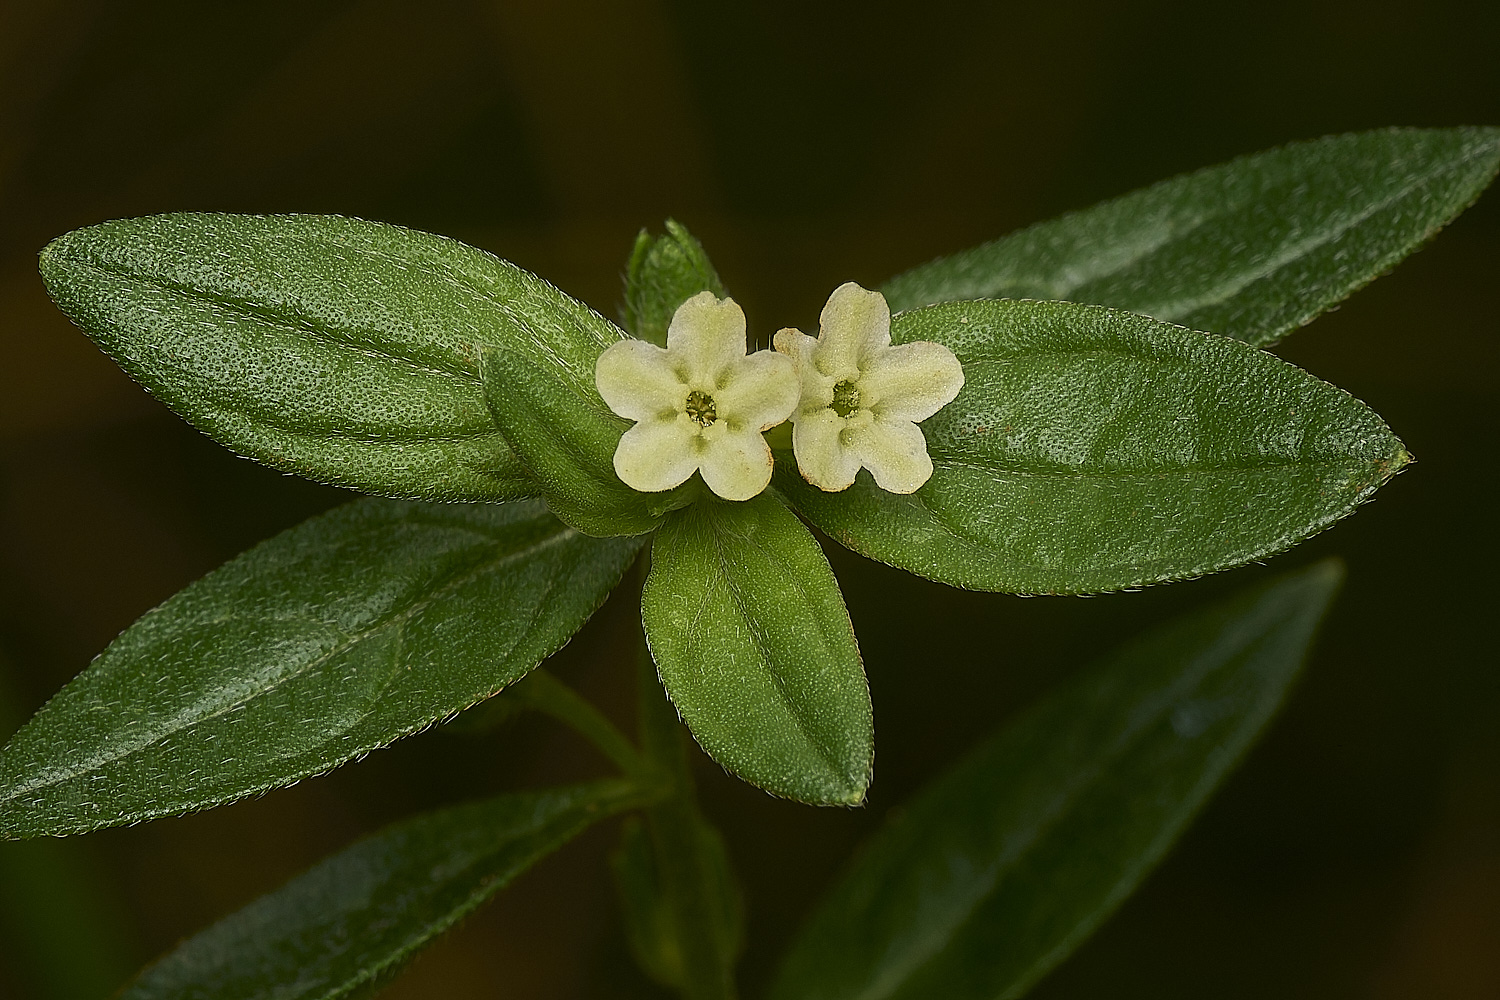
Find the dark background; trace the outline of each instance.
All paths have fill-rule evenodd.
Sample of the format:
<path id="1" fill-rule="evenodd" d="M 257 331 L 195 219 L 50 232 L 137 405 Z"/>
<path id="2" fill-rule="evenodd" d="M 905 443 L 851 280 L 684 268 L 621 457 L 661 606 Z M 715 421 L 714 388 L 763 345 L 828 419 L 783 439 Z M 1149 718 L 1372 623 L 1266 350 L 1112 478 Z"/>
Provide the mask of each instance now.
<path id="1" fill-rule="evenodd" d="M 1387 125 L 1500 124 L 1499 5 L 1453 0 L 1273 0 L 1252 4 L 1062 0 L 1047 4 L 796 2 L 278 0 L 253 4 L 79 0 L 3 0 L 0 24 L 0 734 L 11 730 L 138 615 L 248 545 L 344 498 L 236 459 L 174 418 L 113 367 L 45 299 L 34 255 L 51 236 L 107 218 L 180 210 L 343 212 L 447 233 L 515 261 L 610 314 L 620 302 L 622 264 L 636 230 L 673 214 L 702 238 L 754 328 L 812 327 L 827 292 L 845 279 L 873 285 L 912 264 L 1182 171 L 1295 139 Z M 1038 998 L 1495 998 L 1500 993 L 1500 690 L 1496 672 L 1493 504 L 1500 198 L 1493 192 L 1423 253 L 1277 349 L 1286 358 L 1351 391 L 1381 412 L 1420 460 L 1353 518 L 1265 567 L 1104 599 L 1024 599 L 957 592 L 834 552 L 873 685 L 879 743 L 877 778 L 865 810 L 817 810 L 772 800 L 699 761 L 705 807 L 726 830 L 746 887 L 752 937 L 741 977 L 750 997 L 835 866 L 892 805 L 997 722 L 1117 640 L 1217 594 L 1331 553 L 1346 557 L 1351 576 L 1303 682 L 1272 732 L 1142 891 L 1034 993 Z M 479 793 L 600 772 L 603 763 L 551 724 L 529 717 L 488 735 L 433 731 L 316 780 L 232 808 L 64 841 L 0 845 L 0 997 L 102 997 L 140 964 L 360 834 L 413 811 Z M 418 961 L 390 997 L 661 997 L 629 964 L 604 869 L 614 830 L 605 826 L 550 859 Z M 621 714 L 631 608 L 614 601 L 557 660 L 557 671 Z"/>

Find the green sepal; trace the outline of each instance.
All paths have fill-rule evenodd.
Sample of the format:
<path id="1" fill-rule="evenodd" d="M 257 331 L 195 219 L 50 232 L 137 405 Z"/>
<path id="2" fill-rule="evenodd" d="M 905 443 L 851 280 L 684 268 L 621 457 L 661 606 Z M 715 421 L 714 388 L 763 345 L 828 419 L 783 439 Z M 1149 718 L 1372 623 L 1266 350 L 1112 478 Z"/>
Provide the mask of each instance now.
<path id="1" fill-rule="evenodd" d="M 643 802 L 645 797 L 626 781 L 601 781 L 534 792 L 517 793 L 446 809 L 397 823 L 327 858 L 313 868 L 187 940 L 147 969 L 121 993 L 120 1000 L 269 1000 L 335 1000 L 372 996 L 428 945 L 546 855 L 602 819 Z"/>
<path id="2" fill-rule="evenodd" d="M 626 281 L 624 318 L 626 329 L 636 336 L 664 347 L 670 321 L 677 308 L 690 297 L 707 289 L 720 299 L 727 296 L 724 286 L 701 244 L 684 226 L 672 219 L 665 221 L 666 235 L 652 237 L 644 228 L 638 236 L 628 262 Z"/>
<path id="3" fill-rule="evenodd" d="M 836 581 L 822 551 L 810 533 L 770 490 L 742 504 L 707 499 L 668 517 L 653 539 L 651 570 L 642 593 L 642 615 L 649 646 L 667 693 L 700 745 L 728 771 L 776 795 L 819 805 L 854 805 L 863 801 L 873 766 L 873 723 L 868 688 L 854 634 Z"/>
<path id="4" fill-rule="evenodd" d="M 1147 876 L 1261 733 L 1285 697 L 1344 574 L 1337 562 L 1324 562 L 1185 617 L 1134 641 L 1058 689 L 974 750 L 891 816 L 889 822 L 855 857 L 795 940 L 770 991 L 771 1000 L 987 1000 L 1019 996 L 1079 945 Z"/>
<path id="5" fill-rule="evenodd" d="M 1352 396 L 1267 353 L 1230 338 L 1201 334 L 1132 313 L 1073 303 L 991 300 L 941 304 L 897 315 L 892 322 L 895 342 L 934 341 L 950 346 L 963 365 L 966 385 L 955 400 L 921 425 L 935 469 L 930 481 L 910 496 L 885 493 L 863 471 L 849 490 L 828 494 L 802 481 L 789 454 L 779 452 L 776 484 L 795 509 L 821 530 L 857 552 L 931 579 L 964 588 L 1026 594 L 1080 594 L 1132 588 L 1211 573 L 1276 554 L 1350 514 L 1411 459 L 1381 418 Z"/>
<path id="6" fill-rule="evenodd" d="M 189 586 L 132 625 L 0 750 L 0 838 L 78 833 L 216 806 L 322 773 L 460 712 L 515 682 L 568 641 L 603 601 L 641 547 L 637 539 L 589 539 L 558 522 L 539 501 L 469 505 L 425 504 L 371 499 L 345 505 L 262 543 Z"/>
<path id="7" fill-rule="evenodd" d="M 1391 129 L 1327 137 L 1246 156 L 1161 183 L 917 267 L 881 287 L 894 311 L 938 302 L 992 297 L 1062 299 L 1122 308 L 1265 346 L 1312 320 L 1419 248 L 1475 200 L 1500 168 L 1500 128 Z"/>
<path id="8" fill-rule="evenodd" d="M 442 501 L 493 500 L 535 495 L 529 478 L 494 426 L 483 398 L 478 349 L 485 344 L 507 346 L 591 377 L 593 360 L 622 333 L 610 323 L 549 284 L 513 265 L 456 241 L 390 225 L 334 216 L 252 216 L 186 213 L 110 222 L 69 233 L 45 248 L 39 264 L 49 291 L 65 313 L 134 378 L 196 427 L 235 451 L 284 471 L 387 496 Z"/>
<path id="9" fill-rule="evenodd" d="M 691 503 L 704 492 L 700 478 L 695 476 L 673 490 L 647 494 L 626 486 L 614 471 L 613 456 L 621 436 L 632 424 L 609 411 L 590 382 L 586 391 L 558 376 L 554 370 L 517 352 L 490 348 L 483 351 L 482 365 L 486 402 L 508 445 L 523 462 L 542 497 L 559 518 L 580 531 L 594 536 L 637 535 L 656 529 L 665 513 Z"/>

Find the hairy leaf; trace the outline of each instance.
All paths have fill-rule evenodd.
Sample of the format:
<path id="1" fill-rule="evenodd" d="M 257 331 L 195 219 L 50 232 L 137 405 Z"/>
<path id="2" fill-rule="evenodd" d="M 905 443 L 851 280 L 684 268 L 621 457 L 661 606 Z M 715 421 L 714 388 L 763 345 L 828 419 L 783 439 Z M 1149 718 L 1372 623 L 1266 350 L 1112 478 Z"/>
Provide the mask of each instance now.
<path id="1" fill-rule="evenodd" d="M 523 675 L 566 642 L 598 607 L 639 548 L 634 540 L 593 540 L 563 526 L 536 501 L 497 505 L 444 505 L 368 500 L 340 507 L 263 543 L 190 586 L 138 621 L 53 699 L 0 752 L 0 837 L 70 834 L 213 806 L 321 773 L 484 700 Z"/>
<path id="2" fill-rule="evenodd" d="M 1197 333 L 1126 312 L 1063 302 L 979 301 L 942 304 L 898 315 L 892 326 L 896 341 L 935 340 L 952 348 L 964 366 L 966 385 L 956 400 L 922 425 L 936 471 L 914 495 L 883 493 L 864 472 L 847 492 L 830 494 L 805 484 L 783 455 L 776 482 L 796 509 L 822 530 L 858 552 L 929 578 L 964 588 L 1035 594 L 1089 593 L 1135 587 L 1223 570 L 1277 553 L 1346 516 L 1411 459 L 1399 441 L 1368 406 L 1273 356 L 1234 340 Z"/>
<path id="3" fill-rule="evenodd" d="M 873 733 L 869 693 L 855 639 L 837 583 L 816 540 L 769 491 L 743 503 L 704 500 L 669 516 L 654 538 L 651 570 L 642 595 L 642 613 L 648 642 L 666 690 L 699 744 L 719 763 L 742 778 L 774 794 L 814 804 L 858 804 L 871 780 Z"/>
<path id="4" fill-rule="evenodd" d="M 122 993 L 121 1000 L 319 1000 L 370 995 L 424 947 L 542 858 L 595 822 L 639 801 L 639 796 L 627 782 L 605 781 L 530 793 L 512 794 L 443 810 L 398 823 L 335 854 L 298 877 L 191 938 L 147 970 Z"/>
<path id="5" fill-rule="evenodd" d="M 613 456 L 621 436 L 632 424 L 610 412 L 591 383 L 586 390 L 564 380 L 553 371 L 519 353 L 497 349 L 485 349 L 482 364 L 485 392 L 494 420 L 536 484 L 536 488 L 559 518 L 581 531 L 598 536 L 643 534 L 655 528 L 667 512 L 687 504 L 704 491 L 696 477 L 674 489 L 659 493 L 641 493 L 624 484 L 613 469 Z"/>
<path id="6" fill-rule="evenodd" d="M 1412 253 L 1476 199 L 1500 166 L 1500 128 L 1394 129 L 1328 137 L 1256 154 L 1182 176 L 921 266 L 891 280 L 882 288 L 894 310 L 938 302 L 993 297 L 1060 299 L 1109 305 L 1266 346 L 1311 320 Z"/>
<path id="7" fill-rule="evenodd" d="M 553 364 L 565 377 L 592 380 L 594 358 L 622 334 L 612 324 L 542 280 L 504 261 L 455 241 L 390 225 L 334 216 L 176 214 L 111 222 L 66 234 L 43 250 L 40 267 L 49 290 L 63 311 L 134 378 L 198 428 L 234 450 L 284 471 L 390 496 L 432 500 L 490 500 L 532 495 L 535 489 L 493 425 L 478 377 L 480 345 L 501 345 Z"/>
<path id="8" fill-rule="evenodd" d="M 995 1000 L 1018 997 L 1079 944 L 1137 887 L 1256 738 L 1281 703 L 1343 574 L 1337 564 L 1324 563 L 1185 618 L 1127 646 L 1042 701 L 939 778 L 898 814 L 857 856 L 794 943 L 771 992 L 772 1000 Z"/>

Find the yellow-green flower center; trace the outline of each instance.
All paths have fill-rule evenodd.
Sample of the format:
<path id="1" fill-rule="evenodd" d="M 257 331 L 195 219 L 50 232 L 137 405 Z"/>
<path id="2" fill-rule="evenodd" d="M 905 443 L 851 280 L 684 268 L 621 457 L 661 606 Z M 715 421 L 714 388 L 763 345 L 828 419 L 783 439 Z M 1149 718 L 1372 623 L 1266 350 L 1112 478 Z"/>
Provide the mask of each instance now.
<path id="1" fill-rule="evenodd" d="M 859 409 L 860 394 L 854 381 L 845 379 L 834 385 L 832 401 L 829 405 L 840 418 L 848 418 Z"/>
<path id="2" fill-rule="evenodd" d="M 690 418 L 701 426 L 706 427 L 713 424 L 718 419 L 714 400 L 711 396 L 694 389 L 687 397 L 686 406 L 686 413 Z"/>

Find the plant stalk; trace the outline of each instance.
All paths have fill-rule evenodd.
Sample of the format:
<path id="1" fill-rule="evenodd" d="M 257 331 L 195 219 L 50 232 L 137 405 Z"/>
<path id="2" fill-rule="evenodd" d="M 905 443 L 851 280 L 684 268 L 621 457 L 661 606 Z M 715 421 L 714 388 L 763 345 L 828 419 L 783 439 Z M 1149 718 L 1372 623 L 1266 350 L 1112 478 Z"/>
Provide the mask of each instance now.
<path id="1" fill-rule="evenodd" d="M 644 811 L 655 854 L 663 896 L 669 905 L 682 964 L 683 981 L 678 986 L 685 1000 L 735 1000 L 737 994 L 733 974 L 739 943 L 725 926 L 723 893 L 729 891 L 723 873 L 705 847 L 705 821 L 698 809 L 688 759 L 687 733 L 664 692 L 643 635 L 638 640 L 637 694 L 640 742 L 645 755 L 669 790 L 666 799 Z"/>
<path id="2" fill-rule="evenodd" d="M 573 729 L 592 743 L 628 776 L 643 784 L 654 784 L 654 768 L 621 732 L 589 701 L 544 669 L 534 669 L 514 690 L 516 697 L 528 707 L 548 715 Z"/>

